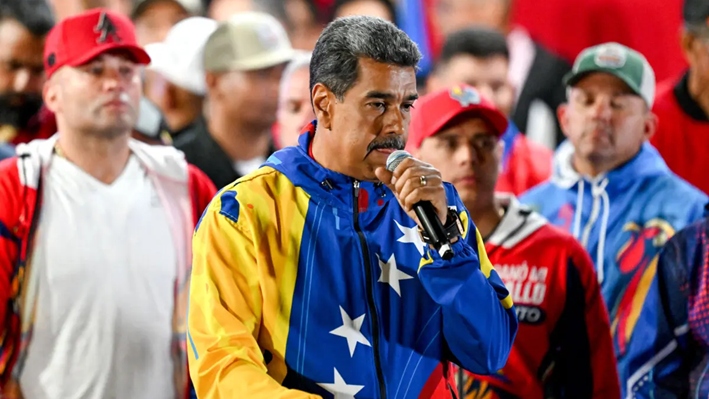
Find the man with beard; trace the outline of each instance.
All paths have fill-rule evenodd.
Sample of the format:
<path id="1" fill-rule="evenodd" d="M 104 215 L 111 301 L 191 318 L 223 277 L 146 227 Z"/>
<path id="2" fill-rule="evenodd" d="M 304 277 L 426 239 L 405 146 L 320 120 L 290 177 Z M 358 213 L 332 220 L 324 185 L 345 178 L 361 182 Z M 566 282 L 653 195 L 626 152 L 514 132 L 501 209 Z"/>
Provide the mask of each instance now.
<path id="1" fill-rule="evenodd" d="M 54 23 L 51 11 L 45 0 L 28 0 L 18 1 L 2 0 L 0 4 L 0 142 L 23 143 L 39 137 L 47 137 L 54 133 L 53 117 L 49 111 L 43 108 L 41 95 L 44 78 L 42 55 L 45 38 Z"/>
<path id="2" fill-rule="evenodd" d="M 518 326 L 509 293 L 488 259 L 480 235 L 452 185 L 444 183 L 438 170 L 414 158 L 403 159 L 392 172 L 384 167 L 393 150 L 403 148 L 413 105 L 417 97 L 415 72 L 421 55 L 415 43 L 394 25 L 379 18 L 355 16 L 335 20 L 324 30 L 312 53 L 310 83 L 316 119 L 300 137 L 299 144 L 274 153 L 263 167 L 226 187 L 205 212 L 193 238 L 194 257 L 189 309 L 190 372 L 199 398 L 353 398 L 443 397 L 452 394 L 451 361 L 480 374 L 494 373 L 505 364 Z M 427 234 L 420 235 L 414 205 L 421 201 L 430 205 L 430 218 L 443 224 L 453 253 L 441 253 Z"/>
<path id="3" fill-rule="evenodd" d="M 44 64 L 48 78 L 42 93 L 46 104 L 55 113 L 60 132 L 46 140 L 37 140 L 17 146 L 17 157 L 0 162 L 0 343 L 0 397 L 13 399 L 80 398 L 92 399 L 107 398 L 179 399 L 187 397 L 188 383 L 184 349 L 186 301 L 191 255 L 190 237 L 197 220 L 216 190 L 202 172 L 188 165 L 179 151 L 169 146 L 150 146 L 129 138 L 137 119 L 141 93 L 140 68 L 149 62 L 148 54 L 137 45 L 131 21 L 121 15 L 100 8 L 63 20 L 49 33 L 44 53 Z"/>
<path id="4" fill-rule="evenodd" d="M 428 94 L 419 100 L 412 115 L 411 132 L 406 146 L 415 156 L 439 169 L 444 180 L 453 183 L 485 242 L 488 256 L 512 294 L 520 325 L 518 334 L 507 364 L 497 375 L 483 376 L 461 373 L 459 380 L 462 398 L 515 399 L 540 399 L 548 397 L 619 399 L 620 391 L 607 315 L 591 260 L 579 244 L 570 234 L 552 226 L 540 215 L 521 205 L 512 194 L 495 194 L 503 150 L 503 137 L 508 124 L 506 117 L 480 92 L 468 85 L 458 85 Z"/>
<path id="5" fill-rule="evenodd" d="M 658 350 L 649 338 L 648 323 L 639 323 L 638 318 L 643 302 L 658 300 L 647 293 L 656 277 L 656 257 L 661 247 L 678 230 L 701 217 L 708 197 L 671 172 L 655 148 L 647 142 L 656 130 L 657 118 L 651 111 L 654 100 L 655 82 L 654 72 L 643 55 L 634 50 L 616 43 L 605 43 L 584 50 L 577 58 L 572 71 L 563 78 L 568 88 L 568 102 L 559 107 L 558 112 L 562 128 L 568 139 L 557 150 L 552 181 L 536 187 L 521 197 L 522 202 L 531 205 L 552 223 L 572 232 L 589 253 L 594 261 L 603 296 L 609 311 L 623 396 L 634 394 L 645 385 L 647 374 L 652 374 Z"/>

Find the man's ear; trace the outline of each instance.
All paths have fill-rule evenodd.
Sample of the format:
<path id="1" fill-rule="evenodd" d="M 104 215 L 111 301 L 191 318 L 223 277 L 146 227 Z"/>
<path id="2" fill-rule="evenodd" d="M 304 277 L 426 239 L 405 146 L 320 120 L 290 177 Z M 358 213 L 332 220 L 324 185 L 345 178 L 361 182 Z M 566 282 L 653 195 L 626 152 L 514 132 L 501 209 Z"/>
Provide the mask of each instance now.
<path id="1" fill-rule="evenodd" d="M 58 112 L 59 106 L 59 96 L 60 96 L 58 84 L 55 79 L 57 74 L 62 71 L 56 71 L 54 75 L 50 78 L 46 80 L 43 86 L 42 91 L 42 95 L 44 103 L 47 108 L 54 113 Z"/>
<path id="2" fill-rule="evenodd" d="M 686 59 L 691 63 L 695 63 L 695 52 L 694 48 L 696 41 L 695 37 L 689 32 L 685 29 L 683 29 L 680 38 L 680 47 Z"/>
<path id="3" fill-rule="evenodd" d="M 563 103 L 558 106 L 557 111 L 557 118 L 560 124 L 561 129 L 563 134 L 567 137 L 568 137 L 567 133 L 568 119 L 567 117 L 568 103 Z"/>
<path id="4" fill-rule="evenodd" d="M 659 118 L 652 112 L 648 110 L 648 114 L 645 120 L 644 127 L 644 135 L 646 140 L 650 140 L 657 130 L 659 122 Z"/>
<path id="5" fill-rule="evenodd" d="M 319 126 L 331 131 L 331 129 L 334 107 L 334 95 L 326 86 L 321 83 L 317 83 L 313 88 L 311 95 L 312 95 L 314 112 Z"/>
<path id="6" fill-rule="evenodd" d="M 216 95 L 218 87 L 219 81 L 219 77 L 217 73 L 211 72 L 205 72 L 205 82 L 208 96 L 213 97 Z"/>

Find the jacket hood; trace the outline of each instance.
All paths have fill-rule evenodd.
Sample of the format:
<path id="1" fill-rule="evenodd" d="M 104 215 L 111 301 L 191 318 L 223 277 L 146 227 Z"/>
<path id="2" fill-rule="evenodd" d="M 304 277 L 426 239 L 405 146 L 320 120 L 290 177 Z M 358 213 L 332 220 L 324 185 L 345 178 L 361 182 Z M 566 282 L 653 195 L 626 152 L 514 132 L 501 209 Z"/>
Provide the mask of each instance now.
<path id="1" fill-rule="evenodd" d="M 496 246 L 500 246 L 508 249 L 513 247 L 531 235 L 546 224 L 547 220 L 542 216 L 519 202 L 515 196 L 510 194 L 497 194 L 495 200 L 499 205 L 505 208 L 505 213 L 502 219 L 486 241 L 486 243 Z"/>
<path id="2" fill-rule="evenodd" d="M 607 179 L 609 188 L 621 188 L 641 178 L 664 175 L 670 172 L 666 164 L 656 149 L 650 143 L 645 142 L 638 153 L 629 161 L 617 168 L 594 178 L 583 176 L 574 170 L 572 163 L 572 157 L 575 149 L 569 140 L 565 140 L 559 147 L 554 155 L 552 181 L 557 185 L 567 189 L 571 188 L 582 179 L 588 182 L 595 182 Z"/>

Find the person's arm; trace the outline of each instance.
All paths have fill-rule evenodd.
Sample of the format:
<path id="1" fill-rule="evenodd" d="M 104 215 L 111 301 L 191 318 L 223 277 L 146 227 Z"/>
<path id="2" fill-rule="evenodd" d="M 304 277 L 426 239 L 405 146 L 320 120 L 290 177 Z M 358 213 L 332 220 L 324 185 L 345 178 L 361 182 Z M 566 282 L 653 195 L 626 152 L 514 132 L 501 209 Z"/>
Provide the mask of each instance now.
<path id="1" fill-rule="evenodd" d="M 188 164 L 188 185 L 193 205 L 193 214 L 195 226 L 202 214 L 209 204 L 217 191 L 215 186 L 205 173 L 192 164 Z"/>
<path id="2" fill-rule="evenodd" d="M 643 326 L 642 330 L 635 329 L 621 371 L 627 370 L 621 378 L 625 377 L 626 390 L 633 393 L 637 398 L 657 398 L 664 399 L 687 398 L 690 392 L 690 383 L 689 374 L 696 357 L 703 357 L 703 351 L 694 345 L 688 323 L 689 298 L 692 287 L 701 287 L 704 282 L 695 280 L 701 274 L 704 263 L 706 240 L 701 238 L 706 226 L 705 222 L 692 225 L 678 233 L 666 243 L 658 256 L 656 266 L 656 274 L 639 315 L 637 326 Z M 701 296 L 697 296 L 696 307 L 707 306 L 701 303 Z M 699 273 L 694 273 L 694 269 L 699 269 Z"/>
<path id="3" fill-rule="evenodd" d="M 553 351 L 554 365 L 553 376 L 550 381 L 552 391 L 567 398 L 617 399 L 621 396 L 614 349 L 610 332 L 609 318 L 591 258 L 575 239 L 569 237 L 568 241 L 559 243 L 569 249 L 566 266 L 561 270 L 566 270 L 566 297 L 561 315 L 550 335 L 550 350 Z"/>
<path id="4" fill-rule="evenodd" d="M 441 306 L 443 318 L 443 334 L 453 361 L 472 373 L 485 375 L 495 373 L 505 365 L 517 331 L 517 320 L 511 297 L 501 279 L 488 259 L 482 239 L 469 217 L 468 213 L 456 195 L 458 205 L 464 226 L 464 235 L 452 247 L 456 254 L 449 260 L 443 260 L 435 250 L 429 250 L 427 257 L 423 259 L 419 272 L 419 277 L 424 287 L 433 300 Z"/>
<path id="5" fill-rule="evenodd" d="M 286 389 L 268 374 L 263 355 L 257 340 L 263 310 L 256 249 L 252 237 L 259 232 L 253 231 L 246 215 L 239 215 L 240 205 L 236 192 L 226 188 L 211 203 L 197 226 L 193 241 L 193 263 L 188 316 L 188 348 L 190 373 L 197 395 L 201 399 L 231 399 L 235 398 L 266 399 L 291 399 L 320 398 L 304 392 Z"/>
<path id="6" fill-rule="evenodd" d="M 18 216 L 17 211 L 18 206 L 23 199 L 21 195 L 22 190 L 18 189 L 19 180 L 16 157 L 0 161 L 0 357 L 11 355 L 15 344 L 10 336 L 18 329 L 12 330 L 12 318 L 8 311 L 12 308 L 10 303 L 12 292 L 11 281 L 19 253 L 21 242 L 20 237 L 14 229 L 17 225 Z M 6 377 L 9 370 L 8 364 L 0 362 L 0 377 Z M 0 386 L 0 392 L 2 392 L 2 386 Z M 0 385 L 3 379 L 0 378 Z"/>

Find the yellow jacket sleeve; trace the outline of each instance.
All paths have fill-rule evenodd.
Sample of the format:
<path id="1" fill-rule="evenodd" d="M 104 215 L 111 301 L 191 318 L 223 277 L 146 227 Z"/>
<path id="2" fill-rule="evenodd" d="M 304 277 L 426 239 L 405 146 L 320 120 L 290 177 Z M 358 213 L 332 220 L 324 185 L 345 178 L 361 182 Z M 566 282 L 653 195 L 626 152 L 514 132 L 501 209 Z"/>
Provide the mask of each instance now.
<path id="1" fill-rule="evenodd" d="M 300 391 L 287 389 L 269 374 L 258 340 L 263 309 L 258 257 L 253 237 L 256 233 L 250 225 L 247 216 L 239 220 L 239 204 L 234 193 L 226 191 L 213 201 L 200 222 L 193 238 L 193 266 L 190 293 L 188 319 L 188 336 L 189 370 L 197 395 L 201 399 L 230 399 L 239 398 L 260 399 L 315 399 L 321 397 Z"/>

